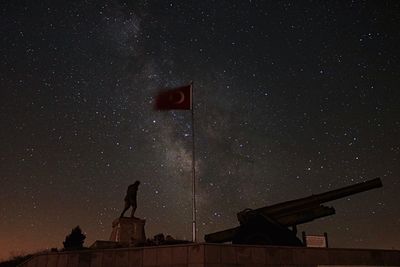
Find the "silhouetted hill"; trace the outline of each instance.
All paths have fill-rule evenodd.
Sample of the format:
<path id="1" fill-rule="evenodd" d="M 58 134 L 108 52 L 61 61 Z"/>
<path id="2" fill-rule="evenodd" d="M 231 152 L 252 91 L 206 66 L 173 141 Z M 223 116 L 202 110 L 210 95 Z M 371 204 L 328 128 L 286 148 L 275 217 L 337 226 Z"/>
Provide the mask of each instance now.
<path id="1" fill-rule="evenodd" d="M 0 263 L 0 267 L 15 267 L 19 264 L 20 264 L 25 261 L 29 259 L 29 258 L 33 256 L 32 254 L 27 254 L 29 255 L 24 255 L 16 256 L 8 260 L 1 262 Z"/>

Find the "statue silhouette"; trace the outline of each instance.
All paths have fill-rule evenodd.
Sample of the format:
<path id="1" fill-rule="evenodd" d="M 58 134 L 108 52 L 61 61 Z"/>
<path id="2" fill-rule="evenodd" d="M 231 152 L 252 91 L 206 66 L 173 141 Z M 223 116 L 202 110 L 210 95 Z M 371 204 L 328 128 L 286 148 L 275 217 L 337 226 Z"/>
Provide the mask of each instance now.
<path id="1" fill-rule="evenodd" d="M 136 181 L 135 183 L 128 186 L 127 193 L 124 199 L 125 203 L 125 205 L 124 209 L 121 214 L 120 217 L 123 217 L 126 211 L 131 207 L 132 207 L 131 216 L 133 218 L 135 218 L 134 214 L 136 210 L 137 206 L 137 194 L 138 188 L 140 184 L 140 181 Z"/>

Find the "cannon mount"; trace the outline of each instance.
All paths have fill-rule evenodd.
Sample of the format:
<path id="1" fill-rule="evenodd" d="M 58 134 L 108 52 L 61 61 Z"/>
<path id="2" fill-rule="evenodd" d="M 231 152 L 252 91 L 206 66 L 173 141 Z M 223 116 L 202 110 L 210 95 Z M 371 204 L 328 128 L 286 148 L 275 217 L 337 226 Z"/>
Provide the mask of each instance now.
<path id="1" fill-rule="evenodd" d="M 297 225 L 309 222 L 319 218 L 335 214 L 335 208 L 324 206 L 323 203 L 335 200 L 366 191 L 376 188 L 383 187 L 380 178 L 370 180 L 338 189 L 315 195 L 260 208 L 256 209 L 246 209 L 238 213 L 237 216 L 240 226 L 213 233 L 206 234 L 204 238 L 206 242 L 213 243 L 218 243 L 231 242 L 235 244 L 262 245 L 295 246 L 303 246 L 303 244 L 297 236 Z"/>

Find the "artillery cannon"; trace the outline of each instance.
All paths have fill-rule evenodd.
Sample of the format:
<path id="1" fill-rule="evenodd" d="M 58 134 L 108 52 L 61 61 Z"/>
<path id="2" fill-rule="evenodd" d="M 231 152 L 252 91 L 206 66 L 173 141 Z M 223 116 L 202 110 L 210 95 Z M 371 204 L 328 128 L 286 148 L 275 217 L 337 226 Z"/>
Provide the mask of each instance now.
<path id="1" fill-rule="evenodd" d="M 378 178 L 338 189 L 307 197 L 281 203 L 256 209 L 245 209 L 236 215 L 241 226 L 205 235 L 205 241 L 211 243 L 216 243 L 231 242 L 235 244 L 256 244 L 269 245 L 292 246 L 303 246 L 303 244 L 297 237 L 297 225 L 309 222 L 319 218 L 335 214 L 335 208 L 321 205 L 323 203 L 342 198 L 376 188 L 382 187 L 381 179 Z"/>

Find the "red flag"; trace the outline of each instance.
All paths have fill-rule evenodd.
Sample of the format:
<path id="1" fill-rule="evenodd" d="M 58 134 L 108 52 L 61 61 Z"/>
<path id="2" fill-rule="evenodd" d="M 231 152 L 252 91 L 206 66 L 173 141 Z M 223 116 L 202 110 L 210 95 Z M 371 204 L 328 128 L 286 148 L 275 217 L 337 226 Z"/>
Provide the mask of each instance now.
<path id="1" fill-rule="evenodd" d="M 155 100 L 155 109 L 162 110 L 190 110 L 192 107 L 192 86 L 190 85 L 180 87 L 176 88 L 165 91 L 159 92 Z"/>

